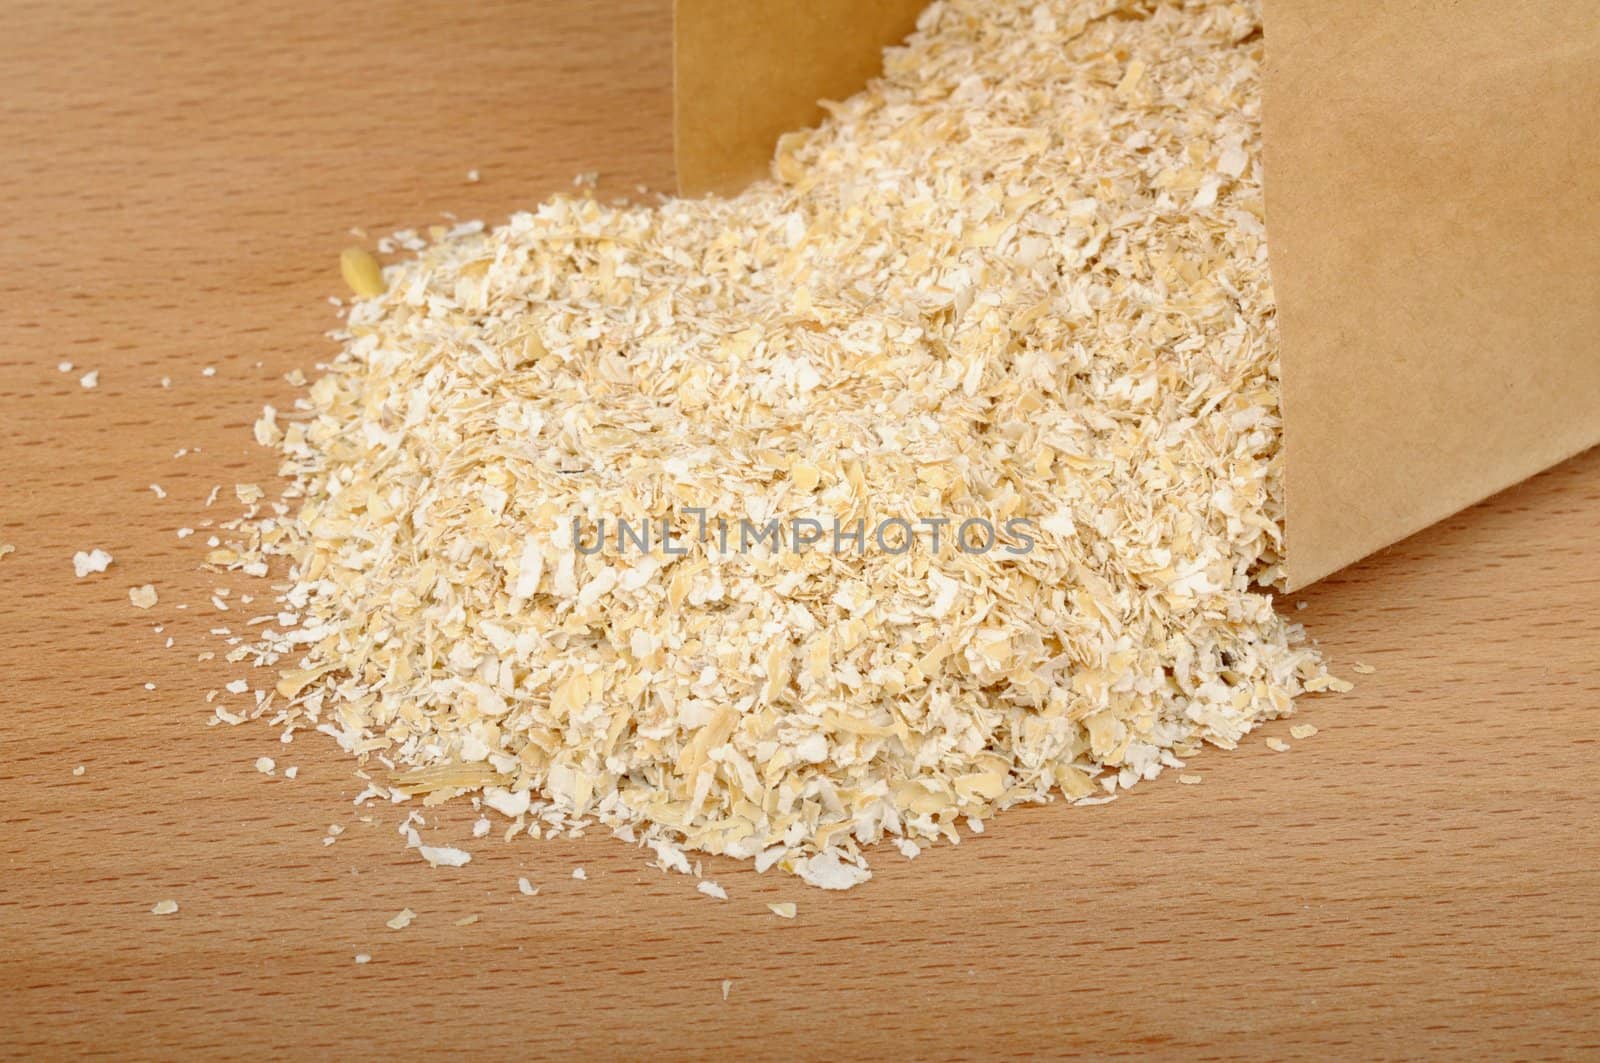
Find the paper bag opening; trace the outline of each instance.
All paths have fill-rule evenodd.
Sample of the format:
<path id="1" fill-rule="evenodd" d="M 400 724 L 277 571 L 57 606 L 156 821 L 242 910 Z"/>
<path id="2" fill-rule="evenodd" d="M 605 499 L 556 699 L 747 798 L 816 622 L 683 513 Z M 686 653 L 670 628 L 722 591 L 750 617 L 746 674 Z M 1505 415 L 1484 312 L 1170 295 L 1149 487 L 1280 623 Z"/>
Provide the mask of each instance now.
<path id="1" fill-rule="evenodd" d="M 1303 586 L 1600 441 L 1600 6 L 1557 0 L 1403 0 L 1379 5 L 1351 0 L 1268 0 L 1265 6 L 1265 161 L 1268 241 L 1280 328 L 1288 586 Z M 923 0 L 817 0 L 802 6 L 779 0 L 677 0 L 675 7 L 675 151 L 679 188 L 686 194 L 733 191 L 765 174 L 778 135 L 819 120 L 818 99 L 847 97 L 879 70 L 881 50 L 911 32 Z"/>

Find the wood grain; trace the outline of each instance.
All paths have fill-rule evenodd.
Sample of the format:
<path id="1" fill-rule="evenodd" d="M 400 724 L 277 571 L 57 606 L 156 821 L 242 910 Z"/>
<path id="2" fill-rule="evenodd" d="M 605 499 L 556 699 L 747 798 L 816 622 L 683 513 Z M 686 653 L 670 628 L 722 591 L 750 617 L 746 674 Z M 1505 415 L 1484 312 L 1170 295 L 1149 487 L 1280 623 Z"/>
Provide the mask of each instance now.
<path id="1" fill-rule="evenodd" d="M 1321 734 L 1277 755 L 1260 742 L 1198 758 L 1201 787 L 1160 780 L 1107 807 L 1016 809 L 979 836 L 908 862 L 884 852 L 868 887 L 835 896 L 719 859 L 707 863 L 732 899 L 714 903 L 612 838 L 475 843 L 468 868 L 432 870 L 401 847 L 393 808 L 359 821 L 350 766 L 318 735 L 283 746 L 266 727 L 207 728 L 205 694 L 239 673 L 197 659 L 205 631 L 249 612 L 215 613 L 196 547 L 173 530 L 232 515 L 231 484 L 272 479 L 273 458 L 249 440 L 259 406 L 292 398 L 281 374 L 327 356 L 336 255 L 349 228 L 429 224 L 444 210 L 496 220 L 593 168 L 619 188 L 670 184 L 668 22 L 664 3 L 287 3 L 8 3 L 0 54 L 0 538 L 19 550 L 0 562 L 0 1055 L 329 1058 L 491 1048 L 508 1055 L 839 1057 L 1164 1056 L 1195 1058 L 1579 1057 L 1600 1051 L 1596 753 L 1600 702 L 1600 452 L 1582 456 L 1304 592 L 1302 618 L 1336 661 L 1376 664 L 1354 693 L 1304 703 Z M 118 559 L 108 575 L 75 581 L 70 554 L 97 545 Z M 126 587 L 150 580 L 163 598 L 149 615 L 129 608 Z M 429 837 L 465 839 L 470 812 L 451 807 Z M 293 783 L 253 771 L 261 754 L 302 769 Z M 54 368 L 63 359 L 102 373 L 92 392 Z M 405 932 L 382 925 L 405 905 L 420 914 Z M 772 918 L 765 903 L 798 901 L 793 923 Z M 181 912 L 156 918 L 149 906 L 170 896 Z M 349 827 L 333 847 L 320 844 L 328 823 Z M 543 887 L 532 899 L 514 888 L 520 874 Z"/>

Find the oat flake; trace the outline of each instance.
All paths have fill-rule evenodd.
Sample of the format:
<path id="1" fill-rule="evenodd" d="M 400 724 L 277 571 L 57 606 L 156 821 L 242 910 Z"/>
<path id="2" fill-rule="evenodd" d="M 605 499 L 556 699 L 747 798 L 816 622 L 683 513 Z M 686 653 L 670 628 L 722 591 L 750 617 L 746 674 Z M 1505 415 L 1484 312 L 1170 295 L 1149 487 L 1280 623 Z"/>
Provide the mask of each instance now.
<path id="1" fill-rule="evenodd" d="M 73 559 L 75 577 L 81 579 L 91 574 L 104 573 L 113 561 L 112 555 L 101 549 L 96 548 L 88 552 L 80 551 L 75 553 Z"/>

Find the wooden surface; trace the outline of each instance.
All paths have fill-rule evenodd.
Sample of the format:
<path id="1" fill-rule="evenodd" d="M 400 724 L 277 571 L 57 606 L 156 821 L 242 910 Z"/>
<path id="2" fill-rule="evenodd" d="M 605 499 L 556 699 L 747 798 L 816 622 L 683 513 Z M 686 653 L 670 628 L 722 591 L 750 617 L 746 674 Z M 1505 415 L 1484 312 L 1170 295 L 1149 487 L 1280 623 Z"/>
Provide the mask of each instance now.
<path id="1" fill-rule="evenodd" d="M 640 1053 L 845 1058 L 1154 1053 L 1179 1057 L 1593 1056 L 1600 1048 L 1596 755 L 1600 755 L 1600 453 L 1591 452 L 1303 593 L 1302 618 L 1359 689 L 1303 703 L 1321 733 L 1278 755 L 1260 741 L 1197 758 L 1198 788 L 1165 778 L 1105 807 L 1014 809 L 980 836 L 907 862 L 885 851 L 868 886 L 839 896 L 718 859 L 707 865 L 732 898 L 716 903 L 614 839 L 474 844 L 468 868 L 432 870 L 403 849 L 388 807 L 359 822 L 351 766 L 319 735 L 283 747 L 264 725 L 208 728 L 205 694 L 240 673 L 220 662 L 196 663 L 204 630 L 246 615 L 214 613 L 195 538 L 180 544 L 173 529 L 231 515 L 231 484 L 272 479 L 274 459 L 249 439 L 260 405 L 292 398 L 282 373 L 322 359 L 345 230 L 431 223 L 444 210 L 497 219 L 592 168 L 620 187 L 669 185 L 668 16 L 658 3 L 75 3 L 5 4 L 0 84 L 0 538 L 19 548 L 0 565 L 0 1055 L 264 1056 L 339 1058 L 483 1047 L 513 1058 Z M 75 581 L 71 553 L 99 545 L 117 557 L 109 574 Z M 130 608 L 126 588 L 150 580 L 163 595 L 149 615 Z M 456 807 L 429 837 L 465 840 L 471 814 Z M 253 770 L 262 754 L 302 769 L 294 782 Z M 408 905 L 419 917 L 400 933 L 383 922 Z M 776 899 L 799 903 L 793 923 L 767 913 Z M 329 823 L 349 828 L 331 848 L 320 842 Z M 164 897 L 182 905 L 172 917 L 148 913 Z M 532 899 L 516 892 L 519 874 L 543 887 Z"/>

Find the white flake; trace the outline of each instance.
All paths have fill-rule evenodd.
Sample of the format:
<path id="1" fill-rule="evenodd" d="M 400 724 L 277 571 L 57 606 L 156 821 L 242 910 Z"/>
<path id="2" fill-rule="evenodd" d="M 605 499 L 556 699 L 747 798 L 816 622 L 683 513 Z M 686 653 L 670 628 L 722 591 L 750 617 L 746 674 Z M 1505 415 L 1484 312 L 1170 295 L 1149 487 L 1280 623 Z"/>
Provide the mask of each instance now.
<path id="1" fill-rule="evenodd" d="M 81 579 L 93 573 L 104 573 L 113 561 L 112 555 L 103 550 L 96 548 L 88 552 L 80 551 L 75 553 L 73 559 L 75 576 Z"/>

